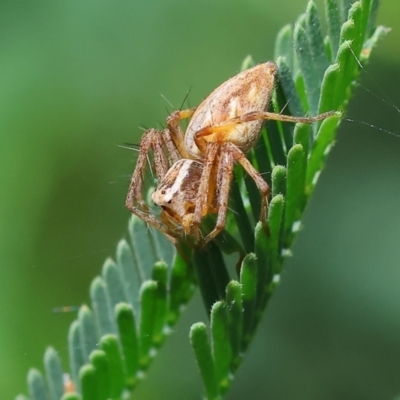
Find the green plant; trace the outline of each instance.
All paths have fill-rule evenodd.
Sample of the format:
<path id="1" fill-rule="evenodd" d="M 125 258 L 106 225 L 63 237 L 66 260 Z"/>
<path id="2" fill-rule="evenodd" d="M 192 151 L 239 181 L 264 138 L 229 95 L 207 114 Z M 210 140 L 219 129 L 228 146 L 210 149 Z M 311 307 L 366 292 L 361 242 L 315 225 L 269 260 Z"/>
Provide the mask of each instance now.
<path id="1" fill-rule="evenodd" d="M 300 125 L 292 126 L 271 121 L 267 123 L 259 144 L 248 157 L 264 173 L 272 188 L 269 212 L 269 236 L 256 221 L 260 208 L 259 195 L 252 181 L 245 178 L 240 167 L 236 171 L 236 179 L 232 188 L 232 207 L 237 212 L 228 219 L 226 231 L 203 250 L 193 250 L 182 242 L 179 252 L 174 255 L 172 245 L 158 232 L 151 234 L 140 220 L 132 218 L 128 229 L 130 241 L 122 240 L 117 247 L 116 261 L 106 260 L 100 277 L 95 279 L 90 288 L 92 307 L 82 306 L 77 319 L 71 326 L 69 336 L 71 375 L 77 392 L 65 394 L 61 364 L 57 354 L 53 349 L 47 349 L 45 356 L 46 381 L 38 370 L 30 370 L 28 377 L 30 399 L 119 399 L 136 385 L 176 323 L 183 308 L 199 285 L 206 309 L 210 314 L 210 333 L 205 323 L 197 323 L 192 326 L 190 337 L 209 400 L 221 398 L 229 388 L 231 380 L 254 336 L 257 327 L 269 300 L 278 286 L 284 261 L 301 226 L 301 217 L 314 188 L 327 155 L 334 142 L 335 133 L 340 122 L 339 117 L 332 117 L 314 126 Z M 358 62 L 365 63 L 374 44 L 385 31 L 383 27 L 373 28 L 378 2 L 373 0 L 326 0 L 328 36 L 323 38 L 315 5 L 310 2 L 305 13 L 300 16 L 294 28 L 286 25 L 277 37 L 275 56 L 280 70 L 280 82 L 272 105 L 276 113 L 286 107 L 292 115 L 315 114 L 331 110 L 345 110 L 360 70 Z M 239 252 L 243 258 L 239 268 L 239 279 L 231 279 L 226 269 L 224 254 Z M 249 58 L 244 61 L 244 69 L 253 63 Z"/>

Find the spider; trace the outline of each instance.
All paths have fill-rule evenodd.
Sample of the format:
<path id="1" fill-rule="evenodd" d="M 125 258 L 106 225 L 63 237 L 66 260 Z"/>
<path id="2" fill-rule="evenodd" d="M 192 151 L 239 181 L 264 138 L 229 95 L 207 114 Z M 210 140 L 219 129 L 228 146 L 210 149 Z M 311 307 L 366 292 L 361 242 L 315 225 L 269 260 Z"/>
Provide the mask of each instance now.
<path id="1" fill-rule="evenodd" d="M 138 159 L 131 180 L 125 206 L 148 224 L 160 230 L 173 241 L 184 236 L 194 237 L 197 242 L 205 244 L 213 239 L 224 229 L 228 207 L 229 192 L 235 163 L 239 163 L 253 180 L 261 193 L 261 221 L 266 221 L 268 204 L 269 186 L 245 155 L 256 143 L 260 135 L 263 122 L 269 119 L 290 122 L 312 123 L 336 114 L 333 110 L 313 117 L 297 117 L 267 112 L 277 77 L 277 65 L 273 62 L 269 61 L 243 71 L 223 83 L 212 92 L 197 108 L 175 111 L 166 118 L 167 128 L 162 130 L 150 129 L 145 131 L 140 143 Z M 159 216 L 154 215 L 143 198 L 144 174 L 149 158 L 149 153 L 153 153 L 153 162 L 158 184 L 152 195 L 152 201 L 162 209 Z M 203 238 L 200 229 L 200 224 L 203 218 L 210 214 L 217 214 L 215 227 Z M 190 119 L 185 133 L 180 126 L 180 121 Z"/>

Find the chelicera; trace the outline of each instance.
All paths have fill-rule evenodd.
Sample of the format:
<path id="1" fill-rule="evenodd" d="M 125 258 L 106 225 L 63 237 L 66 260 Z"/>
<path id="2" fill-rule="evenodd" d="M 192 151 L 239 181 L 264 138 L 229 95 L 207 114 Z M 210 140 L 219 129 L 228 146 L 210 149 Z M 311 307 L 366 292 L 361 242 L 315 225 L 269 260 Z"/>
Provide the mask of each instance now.
<path id="1" fill-rule="evenodd" d="M 312 123 L 336 114 L 332 111 L 312 117 L 297 117 L 267 112 L 275 85 L 277 74 L 277 65 L 273 62 L 266 62 L 250 68 L 227 80 L 218 87 L 196 108 L 176 111 L 167 117 L 167 128 L 162 130 L 150 129 L 145 131 L 140 143 L 138 159 L 132 177 L 126 201 L 127 208 L 151 226 L 157 228 L 173 240 L 185 236 L 193 236 L 197 242 L 206 243 L 213 239 L 224 229 L 228 207 L 229 192 L 235 163 L 239 163 L 254 181 L 261 194 L 261 208 L 260 221 L 266 220 L 270 188 L 261 175 L 244 155 L 257 143 L 263 123 L 267 119 L 290 122 Z M 153 214 L 143 197 L 144 181 L 144 174 L 149 158 L 149 153 L 153 153 L 153 162 L 158 184 L 152 195 L 152 201 L 162 209 L 160 215 Z M 200 223 L 208 214 L 217 214 L 215 227 L 203 238 L 200 229 Z M 184 133 L 180 126 L 180 120 L 191 118 Z"/>

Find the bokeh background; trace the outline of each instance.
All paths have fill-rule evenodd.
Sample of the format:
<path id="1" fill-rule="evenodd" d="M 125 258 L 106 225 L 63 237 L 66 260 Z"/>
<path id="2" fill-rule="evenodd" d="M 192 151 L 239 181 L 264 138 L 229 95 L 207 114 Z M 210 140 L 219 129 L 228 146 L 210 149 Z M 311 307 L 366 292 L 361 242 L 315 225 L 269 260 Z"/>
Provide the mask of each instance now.
<path id="1" fill-rule="evenodd" d="M 190 1 L 23 0 L 0 2 L 0 375 L 0 399 L 9 399 L 26 390 L 26 372 L 33 366 L 41 368 L 45 347 L 53 344 L 68 367 L 66 334 L 74 313 L 53 313 L 53 308 L 88 303 L 88 287 L 107 256 L 113 256 L 117 241 L 125 235 L 128 217 L 124 201 L 135 154 L 118 146 L 126 142 L 138 142 L 142 126 L 161 126 L 171 108 L 161 94 L 177 109 L 190 88 L 190 103 L 195 105 L 220 83 L 237 72 L 244 57 L 250 53 L 258 63 L 272 57 L 275 34 L 283 24 L 290 23 L 305 9 L 306 1 L 280 0 L 204 0 Z M 305 216 L 305 228 L 296 241 L 293 258 L 287 262 L 281 285 L 273 301 L 227 399 L 392 399 L 400 390 L 400 115 L 393 105 L 400 106 L 399 81 L 400 3 L 396 0 L 384 0 L 377 22 L 394 28 L 374 52 L 347 115 L 358 122 L 343 122 L 329 162 Z M 207 318 L 197 295 L 149 372 L 148 378 L 137 389 L 135 399 L 202 399 L 203 389 L 187 339 L 190 324 Z"/>

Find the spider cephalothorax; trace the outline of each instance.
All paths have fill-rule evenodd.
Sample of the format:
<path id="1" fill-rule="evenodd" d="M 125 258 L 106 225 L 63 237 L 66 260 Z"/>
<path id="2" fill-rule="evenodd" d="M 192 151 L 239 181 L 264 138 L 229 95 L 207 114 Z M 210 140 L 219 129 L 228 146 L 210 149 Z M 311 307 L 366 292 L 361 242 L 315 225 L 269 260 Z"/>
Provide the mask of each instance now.
<path id="1" fill-rule="evenodd" d="M 197 108 L 173 112 L 167 119 L 167 129 L 161 130 L 150 129 L 145 132 L 140 143 L 139 156 L 132 178 L 126 201 L 127 208 L 150 225 L 160 230 L 172 239 L 188 235 L 192 236 L 199 242 L 206 243 L 214 238 L 225 226 L 230 188 L 235 163 L 239 163 L 253 180 L 261 193 L 261 211 L 260 220 L 266 221 L 269 191 L 269 186 L 245 155 L 257 142 L 264 120 L 270 119 L 282 121 L 310 123 L 327 118 L 336 112 L 329 112 L 313 117 L 296 117 L 267 112 L 276 81 L 277 67 L 274 62 L 266 62 L 244 71 L 229 79 L 214 90 Z M 143 174 L 147 164 L 149 151 L 153 153 L 154 167 L 158 180 L 158 185 L 152 196 L 153 202 L 162 209 L 160 216 L 152 214 L 143 198 Z M 203 218 L 210 214 L 217 214 L 216 226 L 203 238 L 200 231 L 200 224 Z M 179 124 L 181 119 L 191 118 L 184 133 Z"/>

